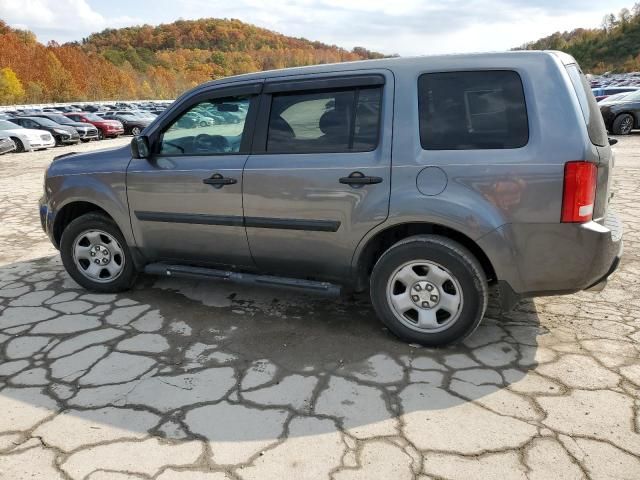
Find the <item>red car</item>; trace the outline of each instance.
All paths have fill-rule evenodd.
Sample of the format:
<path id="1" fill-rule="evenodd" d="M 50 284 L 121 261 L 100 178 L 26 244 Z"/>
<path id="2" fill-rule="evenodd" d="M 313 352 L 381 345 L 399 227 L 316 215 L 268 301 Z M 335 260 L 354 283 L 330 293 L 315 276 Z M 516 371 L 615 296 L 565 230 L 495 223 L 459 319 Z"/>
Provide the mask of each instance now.
<path id="1" fill-rule="evenodd" d="M 73 112 L 71 113 L 64 113 L 64 115 L 73 120 L 79 122 L 89 123 L 95 126 L 98 130 L 98 135 L 99 139 L 102 139 L 111 137 L 115 138 L 124 133 L 123 123 L 113 120 L 107 120 L 93 113 L 87 112 Z"/>

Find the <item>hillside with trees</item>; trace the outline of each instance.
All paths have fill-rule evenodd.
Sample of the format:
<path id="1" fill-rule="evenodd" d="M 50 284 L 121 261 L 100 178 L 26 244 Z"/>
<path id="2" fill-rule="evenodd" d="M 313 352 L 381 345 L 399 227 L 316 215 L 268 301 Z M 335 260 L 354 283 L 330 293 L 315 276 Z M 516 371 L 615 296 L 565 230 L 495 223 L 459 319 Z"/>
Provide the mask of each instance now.
<path id="1" fill-rule="evenodd" d="M 174 98 L 182 92 L 204 81 L 225 76 L 269 69 L 376 58 L 383 55 L 358 47 L 350 51 L 335 46 L 287 36 L 235 20 L 217 19 L 201 19 L 154 26 L 147 25 L 118 29 L 110 29 L 91 35 L 82 41 L 60 45 L 54 42 L 45 45 L 37 41 L 33 33 L 12 28 L 0 21 L 0 104 L 122 99 L 157 99 Z"/>
<path id="2" fill-rule="evenodd" d="M 543 50 L 547 49 L 564 51 L 574 56 L 585 72 L 600 74 L 608 71 L 617 72 L 623 72 L 640 71 L 640 3 L 636 3 L 631 10 L 624 8 L 617 15 L 609 14 L 604 17 L 600 28 L 592 29 L 579 28 L 568 32 L 557 32 L 547 37 L 525 44 L 517 49 L 536 50 Z"/>

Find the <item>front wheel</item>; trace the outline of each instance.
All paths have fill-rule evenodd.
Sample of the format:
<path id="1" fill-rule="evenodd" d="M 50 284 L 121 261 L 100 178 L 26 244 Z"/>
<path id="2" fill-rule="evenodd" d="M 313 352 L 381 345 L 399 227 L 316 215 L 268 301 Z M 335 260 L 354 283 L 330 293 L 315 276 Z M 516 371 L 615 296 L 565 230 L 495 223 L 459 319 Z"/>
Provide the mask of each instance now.
<path id="1" fill-rule="evenodd" d="M 612 130 L 614 134 L 619 135 L 626 135 L 630 134 L 634 126 L 634 117 L 629 114 L 622 114 L 615 118 L 612 126 Z"/>
<path id="2" fill-rule="evenodd" d="M 136 136 L 140 135 L 141 131 L 140 127 L 133 127 L 131 130 L 131 134 L 134 136 Z"/>
<path id="3" fill-rule="evenodd" d="M 105 137 L 103 132 L 102 130 L 98 130 L 98 140 L 104 140 Z"/>
<path id="4" fill-rule="evenodd" d="M 126 290 L 130 288 L 135 280 L 136 272 L 131 254 L 122 234 L 114 221 L 104 215 L 96 213 L 88 213 L 77 218 L 68 225 L 63 232 L 60 244 L 60 249 L 63 265 L 71 277 L 79 284 L 89 290 L 106 293 L 112 293 Z"/>
<path id="5" fill-rule="evenodd" d="M 10 138 L 14 141 L 14 142 L 16 146 L 16 150 L 15 151 L 19 153 L 25 151 L 25 148 L 23 143 L 20 139 L 13 137 Z"/>
<path id="6" fill-rule="evenodd" d="M 375 265 L 370 280 L 370 290 L 372 303 L 379 317 L 392 332 L 405 341 L 418 343 L 427 346 L 442 346 L 461 341 L 477 328 L 486 310 L 488 299 L 488 289 L 486 277 L 478 261 L 465 247 L 445 237 L 433 235 L 418 235 L 400 241 L 384 252 Z"/>

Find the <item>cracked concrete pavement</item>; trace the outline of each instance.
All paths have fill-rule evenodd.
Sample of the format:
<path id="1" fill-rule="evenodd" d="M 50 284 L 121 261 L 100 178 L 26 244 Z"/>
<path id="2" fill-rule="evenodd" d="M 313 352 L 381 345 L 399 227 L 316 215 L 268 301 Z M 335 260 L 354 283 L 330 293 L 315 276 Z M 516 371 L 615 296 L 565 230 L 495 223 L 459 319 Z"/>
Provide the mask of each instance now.
<path id="1" fill-rule="evenodd" d="M 625 222 L 625 256 L 620 269 L 605 291 L 524 301 L 508 315 L 492 307 L 477 332 L 461 346 L 435 350 L 403 344 L 382 328 L 364 297 L 332 301 L 283 291 L 174 279 L 140 278 L 132 292 L 99 296 L 82 290 L 65 274 L 58 256 L 40 229 L 36 202 L 41 193 L 43 170 L 55 154 L 127 143 L 126 139 L 0 157 L 0 479 L 157 479 L 161 480 L 378 479 L 640 479 L 640 224 L 636 210 L 640 199 L 640 134 L 618 143 L 614 205 Z"/>

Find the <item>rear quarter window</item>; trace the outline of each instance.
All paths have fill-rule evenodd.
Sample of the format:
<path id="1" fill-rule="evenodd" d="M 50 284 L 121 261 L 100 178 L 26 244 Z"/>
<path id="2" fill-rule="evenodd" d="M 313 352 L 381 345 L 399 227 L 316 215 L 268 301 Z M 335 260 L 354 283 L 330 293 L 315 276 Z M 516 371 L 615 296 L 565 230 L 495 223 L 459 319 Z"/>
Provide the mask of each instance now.
<path id="1" fill-rule="evenodd" d="M 606 130 L 598 104 L 593 94 L 589 84 L 579 67 L 575 64 L 571 64 L 566 67 L 568 73 L 579 101 L 583 116 L 591 142 L 595 145 L 600 146 L 604 146 L 608 145 L 608 139 Z"/>
<path id="2" fill-rule="evenodd" d="M 427 150 L 512 149 L 523 147 L 528 143 L 529 133 L 526 106 L 522 83 L 519 75 L 514 71 L 462 71 L 458 72 L 431 73 L 420 75 L 418 83 L 419 123 L 421 146 Z"/>

